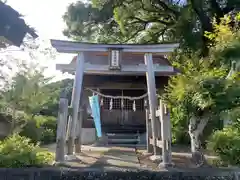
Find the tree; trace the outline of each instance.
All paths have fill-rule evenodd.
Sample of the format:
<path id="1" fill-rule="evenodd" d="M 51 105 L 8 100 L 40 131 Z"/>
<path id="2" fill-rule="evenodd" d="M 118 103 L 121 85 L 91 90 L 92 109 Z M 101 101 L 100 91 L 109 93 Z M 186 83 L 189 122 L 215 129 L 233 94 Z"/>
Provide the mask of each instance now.
<path id="1" fill-rule="evenodd" d="M 67 93 L 67 96 L 69 100 L 70 103 L 71 99 L 71 94 L 73 86 L 73 79 L 66 79 L 59 81 L 50 83 L 46 85 L 45 84 L 45 88 L 51 93 L 49 94 L 50 98 L 49 101 L 45 103 L 44 107 L 41 109 L 40 114 L 42 115 L 49 116 L 53 116 L 57 117 L 59 108 L 59 96 L 63 88 L 64 89 L 65 89 Z"/>
<path id="2" fill-rule="evenodd" d="M 29 114 L 36 115 L 44 106 L 44 105 L 49 99 L 50 98 L 48 89 L 45 88 L 45 85 L 52 79 L 50 78 L 45 78 L 43 74 L 42 75 L 43 69 L 40 68 L 39 71 L 35 66 L 31 66 L 29 67 L 24 67 L 18 72 L 16 74 L 12 79 L 12 80 L 5 91 L 3 91 L 2 95 L 4 99 L 12 109 L 21 110 Z"/>
<path id="3" fill-rule="evenodd" d="M 44 66 L 46 65 L 41 63 L 43 59 L 46 59 L 51 60 L 55 58 L 56 52 L 50 45 L 49 43 L 47 44 L 44 40 L 36 39 L 32 39 L 31 37 L 27 36 L 26 36 L 22 44 L 19 48 L 16 48 L 10 47 L 2 49 L 0 47 L 0 55 L 1 53 L 0 60 L 0 89 L 5 88 L 6 88 L 8 82 L 11 81 L 12 77 L 16 72 L 21 71 L 25 71 L 27 67 L 29 70 L 29 66 L 33 66 L 39 70 L 39 67 Z"/>
<path id="4" fill-rule="evenodd" d="M 63 32 L 67 36 L 77 40 L 98 42 L 121 43 L 133 42 L 136 43 L 153 43 L 177 41 L 180 42 L 184 50 L 191 49 L 195 50 L 200 48 L 206 55 L 209 39 L 204 36 L 205 31 L 213 32 L 213 27 L 212 23 L 213 17 L 216 17 L 217 22 L 226 14 L 234 10 L 234 8 L 239 7 L 240 3 L 238 0 L 225 0 L 220 2 L 216 0 L 205 0 L 201 1 L 197 0 L 188 0 L 184 1 L 170 0 L 116 0 L 94 0 L 87 3 L 79 2 L 70 5 L 67 11 L 63 17 L 68 28 Z"/>
<path id="5" fill-rule="evenodd" d="M 189 57 L 181 56 L 182 60 L 178 60 L 174 63 L 182 70 L 182 74 L 171 78 L 169 86 L 167 88 L 167 93 L 165 97 L 172 108 L 179 108 L 187 114 L 189 121 L 189 133 L 191 140 L 191 145 L 193 154 L 196 158 L 200 154 L 202 157 L 200 150 L 201 147 L 200 136 L 210 120 L 219 119 L 222 113 L 233 111 L 240 107 L 240 77 L 238 72 L 233 72 L 230 78 L 228 75 L 231 65 L 231 61 L 235 60 L 239 62 L 240 52 L 239 54 L 240 37 L 240 30 L 237 28 L 229 25 L 231 20 L 228 16 L 220 20 L 220 23 L 215 23 L 213 33 L 206 33 L 208 37 L 213 43 L 210 48 L 210 52 L 209 56 L 201 59 L 195 56 L 190 57 L 194 60 L 188 60 Z M 237 23 L 240 19 L 239 16 L 236 16 L 235 20 Z"/>
<path id="6" fill-rule="evenodd" d="M 8 44 L 19 46 L 22 44 L 24 38 L 27 33 L 31 35 L 33 38 L 37 38 L 38 37 L 34 29 L 29 27 L 21 17 L 22 17 L 18 12 L 9 6 L 4 3 L 5 2 L 0 1 L 0 37 L 5 37 L 5 39 L 1 38 L 0 41 L 0 48 L 4 47 Z"/>
<path id="7" fill-rule="evenodd" d="M 47 89 L 46 85 L 52 78 L 45 78 L 42 73 L 43 69 L 39 69 L 35 66 L 26 66 L 26 64 L 23 64 L 18 72 L 14 75 L 12 79 L 8 84 L 7 88 L 2 89 L 0 101 L 1 103 L 1 110 L 0 115 L 7 118 L 3 118 L 11 125 L 10 133 L 18 132 L 27 124 L 28 120 L 32 118 L 36 115 L 40 113 L 40 112 L 45 106 L 50 101 L 52 92 Z"/>

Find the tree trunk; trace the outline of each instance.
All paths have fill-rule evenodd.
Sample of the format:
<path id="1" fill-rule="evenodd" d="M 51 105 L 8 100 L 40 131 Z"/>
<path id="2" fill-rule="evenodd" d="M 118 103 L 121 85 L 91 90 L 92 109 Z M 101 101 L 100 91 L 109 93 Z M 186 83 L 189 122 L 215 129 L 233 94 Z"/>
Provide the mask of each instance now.
<path id="1" fill-rule="evenodd" d="M 206 161 L 203 153 L 201 150 L 201 145 L 200 136 L 203 132 L 203 131 L 207 124 L 209 119 L 205 117 L 201 118 L 198 118 L 194 116 L 193 115 L 190 119 L 189 126 L 189 133 L 191 142 L 191 146 L 192 158 L 193 162 L 198 166 L 196 167 L 200 167 L 206 164 Z"/>

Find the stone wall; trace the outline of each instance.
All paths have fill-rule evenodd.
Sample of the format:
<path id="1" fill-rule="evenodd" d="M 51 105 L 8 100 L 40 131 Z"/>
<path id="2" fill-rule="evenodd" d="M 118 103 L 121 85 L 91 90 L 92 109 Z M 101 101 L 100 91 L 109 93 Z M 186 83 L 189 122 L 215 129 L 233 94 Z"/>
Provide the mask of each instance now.
<path id="1" fill-rule="evenodd" d="M 238 180 L 238 173 L 232 171 L 216 170 L 212 169 L 197 171 L 199 170 L 193 170 L 190 172 L 173 172 L 167 171 L 169 172 L 163 171 L 159 172 L 141 171 L 104 171 L 96 169 L 90 169 L 86 168 L 80 169 L 53 168 L 52 168 L 27 168 L 23 169 L 0 169 L 0 180 L 81 180 L 125 180 L 206 180 Z"/>

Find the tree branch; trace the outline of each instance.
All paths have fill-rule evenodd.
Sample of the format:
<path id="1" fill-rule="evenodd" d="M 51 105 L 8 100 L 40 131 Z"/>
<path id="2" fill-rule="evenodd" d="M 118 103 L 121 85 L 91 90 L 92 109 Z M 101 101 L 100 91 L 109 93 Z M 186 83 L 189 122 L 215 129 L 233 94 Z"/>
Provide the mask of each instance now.
<path id="1" fill-rule="evenodd" d="M 158 18 L 154 19 L 156 18 L 150 19 L 150 18 L 146 20 L 144 20 L 138 17 L 131 17 L 136 20 L 138 20 L 134 22 L 137 22 L 146 24 L 153 23 L 159 23 L 163 24 L 167 26 L 169 25 L 173 25 L 175 23 L 171 22 L 167 22 L 162 20 L 156 19 Z"/>
<path id="2" fill-rule="evenodd" d="M 151 3 L 151 6 L 154 8 L 147 8 L 143 2 L 141 1 L 140 0 L 141 4 L 141 8 L 145 11 L 147 12 L 145 13 L 153 12 L 151 13 L 156 13 L 159 17 L 162 16 L 169 17 L 171 18 L 173 14 L 175 16 L 175 20 L 177 18 L 176 15 L 171 12 L 169 13 L 171 14 L 167 14 L 165 9 L 163 8 L 157 7 L 158 6 L 154 3 Z M 164 12 L 163 10 L 164 9 Z M 162 13 L 163 12 L 165 13 Z"/>
<path id="3" fill-rule="evenodd" d="M 199 2 L 202 3 L 198 0 L 190 0 L 192 5 L 192 7 L 199 18 L 200 22 L 201 20 L 201 25 L 203 29 L 204 33 L 205 31 L 212 32 L 213 30 L 213 29 L 210 18 L 207 16 L 203 10 L 202 4 L 201 6 L 199 3 Z M 197 1 L 198 3 L 195 2 Z"/>
<path id="4" fill-rule="evenodd" d="M 155 0 L 155 2 L 161 6 L 165 11 L 168 11 L 174 14 L 176 18 L 178 18 L 180 14 L 180 12 L 173 9 L 169 7 L 166 3 L 161 0 Z"/>
<path id="5" fill-rule="evenodd" d="M 224 16 L 224 13 L 220 7 L 216 0 L 210 0 L 211 11 L 215 12 L 214 13 L 214 16 L 216 16 L 216 19 L 218 23 L 220 22 L 220 18 Z"/>
<path id="6" fill-rule="evenodd" d="M 137 32 L 134 33 L 124 41 L 125 43 L 136 37 L 138 34 L 139 32 L 140 34 L 140 32 L 145 30 L 146 26 L 145 26 L 140 29 L 135 31 Z"/>

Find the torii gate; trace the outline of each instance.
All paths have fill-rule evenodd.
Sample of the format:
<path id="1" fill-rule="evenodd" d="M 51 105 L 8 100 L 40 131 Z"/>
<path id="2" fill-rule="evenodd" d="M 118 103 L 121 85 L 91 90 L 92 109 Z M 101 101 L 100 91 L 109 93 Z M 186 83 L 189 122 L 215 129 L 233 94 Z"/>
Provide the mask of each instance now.
<path id="1" fill-rule="evenodd" d="M 83 88 L 83 79 L 84 75 L 92 74 L 102 76 L 100 75 L 123 76 L 135 76 L 139 75 L 141 76 L 146 75 L 146 80 L 151 123 L 152 127 L 153 151 L 156 156 L 156 147 L 157 141 L 156 139 L 157 135 L 155 131 L 156 125 L 157 95 L 156 97 L 156 84 L 155 77 L 169 76 L 170 75 L 175 74 L 175 70 L 167 60 L 165 56 L 179 46 L 178 44 L 160 44 L 148 45 L 126 44 L 98 44 L 74 42 L 58 40 L 51 40 L 52 45 L 59 53 L 71 53 L 78 54 L 76 60 L 75 64 L 58 64 L 56 69 L 66 72 L 75 73 L 74 86 L 73 86 L 71 106 L 72 106 L 72 121 L 70 129 L 70 137 L 68 140 L 68 155 L 73 155 L 73 149 L 76 132 L 75 131 L 78 119 L 79 107 L 81 101 Z M 63 161 L 64 150 L 61 156 L 56 157 L 56 161 Z M 67 114 L 61 111 L 60 116 L 66 121 Z M 64 139 L 64 133 L 59 130 L 58 133 L 58 139 L 60 136 Z M 81 152 L 81 143 L 79 147 L 75 147 L 75 151 Z M 133 63 L 128 63 L 134 61 L 134 57 L 137 62 Z M 63 122 L 59 122 L 60 125 Z"/>

